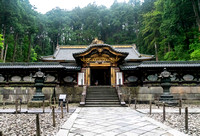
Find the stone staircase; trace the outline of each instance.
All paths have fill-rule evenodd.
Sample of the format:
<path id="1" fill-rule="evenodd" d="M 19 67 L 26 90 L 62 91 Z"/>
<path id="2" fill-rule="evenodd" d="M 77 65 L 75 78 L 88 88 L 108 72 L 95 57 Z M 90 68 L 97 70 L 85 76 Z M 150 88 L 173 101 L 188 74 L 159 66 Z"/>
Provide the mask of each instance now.
<path id="1" fill-rule="evenodd" d="M 85 107 L 121 107 L 119 99 L 117 93 L 113 87 L 109 86 L 90 86 L 92 87 L 88 87 L 87 91 Z"/>

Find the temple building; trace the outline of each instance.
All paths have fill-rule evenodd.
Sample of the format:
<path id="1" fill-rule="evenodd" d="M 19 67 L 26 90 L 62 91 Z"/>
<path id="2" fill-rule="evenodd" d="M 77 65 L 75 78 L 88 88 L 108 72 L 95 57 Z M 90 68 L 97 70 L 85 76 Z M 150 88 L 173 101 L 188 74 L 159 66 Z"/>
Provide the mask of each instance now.
<path id="1" fill-rule="evenodd" d="M 112 45 L 104 44 L 103 42 L 96 39 L 96 43 L 93 42 L 92 44 L 87 46 L 85 45 L 75 45 L 57 46 L 56 50 L 52 56 L 48 56 L 42 57 L 42 61 L 47 62 L 56 62 L 65 63 L 66 65 L 70 65 L 74 66 L 81 67 L 81 71 L 77 73 L 78 81 L 77 80 L 78 85 L 94 86 L 95 85 L 110 85 L 114 87 L 116 85 L 123 85 L 124 83 L 124 73 L 122 72 L 125 68 L 130 66 L 131 65 L 136 65 L 142 62 L 143 61 L 149 61 L 154 59 L 154 55 L 149 55 L 141 54 L 137 51 L 136 46 L 135 44 L 131 45 Z"/>
<path id="2" fill-rule="evenodd" d="M 121 106 L 125 105 L 125 101 L 127 102 L 130 97 L 143 101 L 156 100 L 170 102 L 180 99 L 189 100 L 200 100 L 200 88 L 198 87 L 200 84 L 200 61 L 155 61 L 155 57 L 152 55 L 146 55 L 138 52 L 135 44 L 129 45 L 113 45 L 105 44 L 102 40 L 94 39 L 90 45 L 73 45 L 57 46 L 57 47 L 53 55 L 40 57 L 42 62 L 36 62 L 28 63 L 24 62 L 16 63 L 0 63 L 0 87 L 3 87 L 3 92 L 0 89 L 0 97 L 12 101 L 13 94 L 13 90 L 10 90 L 9 98 L 6 98 L 8 91 L 4 89 L 4 87 L 30 87 L 35 88 L 35 92 L 30 95 L 27 90 L 25 94 L 30 100 L 39 101 L 46 99 L 58 97 L 61 93 L 67 94 L 70 101 L 73 102 L 80 102 L 80 105 L 85 106 Z M 44 92 L 44 88 L 50 88 L 54 90 L 53 92 L 49 90 Z"/>

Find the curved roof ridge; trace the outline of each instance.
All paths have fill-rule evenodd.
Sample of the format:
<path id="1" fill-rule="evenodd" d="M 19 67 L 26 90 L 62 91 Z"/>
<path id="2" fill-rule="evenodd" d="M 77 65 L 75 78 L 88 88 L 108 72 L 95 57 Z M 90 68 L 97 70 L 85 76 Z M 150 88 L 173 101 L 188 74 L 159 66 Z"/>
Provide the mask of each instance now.
<path id="1" fill-rule="evenodd" d="M 137 57 L 141 57 L 141 54 L 137 51 L 136 47 L 133 46 L 132 48 L 133 50 L 136 54 L 137 55 L 139 56 Z"/>
<path id="2" fill-rule="evenodd" d="M 58 54 L 60 50 L 60 49 L 59 45 L 56 49 L 55 53 L 53 54 L 53 58 L 57 58 L 56 57 Z"/>
<path id="3" fill-rule="evenodd" d="M 73 56 L 79 54 L 83 53 L 87 51 L 91 48 L 94 47 L 105 46 L 109 47 L 116 52 L 121 53 L 127 54 L 127 55 L 130 53 L 126 52 L 122 52 L 115 49 L 115 48 L 108 44 L 92 44 L 90 45 L 85 49 L 82 51 L 75 53 L 73 53 Z"/>

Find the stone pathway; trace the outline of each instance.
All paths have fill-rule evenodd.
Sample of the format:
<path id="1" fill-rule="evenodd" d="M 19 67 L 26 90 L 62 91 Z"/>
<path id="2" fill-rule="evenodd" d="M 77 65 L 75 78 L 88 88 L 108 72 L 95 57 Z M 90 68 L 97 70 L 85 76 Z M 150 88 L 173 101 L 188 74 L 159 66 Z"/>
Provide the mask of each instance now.
<path id="1" fill-rule="evenodd" d="M 67 136 L 65 135 L 72 136 L 182 136 L 186 135 L 184 134 L 158 122 L 145 116 L 145 115 L 127 107 L 94 107 L 92 108 L 77 108 L 76 110 L 71 116 L 66 123 L 62 126 L 60 130 L 57 134 L 57 136 Z"/>

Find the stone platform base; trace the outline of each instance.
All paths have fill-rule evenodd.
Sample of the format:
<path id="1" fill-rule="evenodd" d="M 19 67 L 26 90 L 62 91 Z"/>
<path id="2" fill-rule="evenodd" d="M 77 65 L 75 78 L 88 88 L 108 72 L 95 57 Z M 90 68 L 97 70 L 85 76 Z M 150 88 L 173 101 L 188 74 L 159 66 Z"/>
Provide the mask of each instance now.
<path id="1" fill-rule="evenodd" d="M 28 103 L 28 107 L 37 107 L 38 108 L 43 106 L 43 101 L 31 101 Z M 50 101 L 45 101 L 44 103 L 45 107 L 50 105 L 49 102 Z"/>

